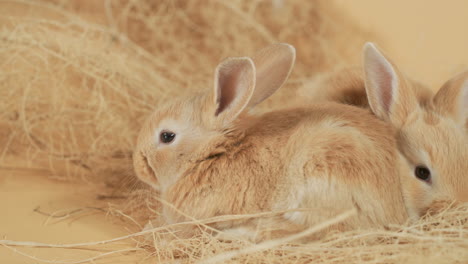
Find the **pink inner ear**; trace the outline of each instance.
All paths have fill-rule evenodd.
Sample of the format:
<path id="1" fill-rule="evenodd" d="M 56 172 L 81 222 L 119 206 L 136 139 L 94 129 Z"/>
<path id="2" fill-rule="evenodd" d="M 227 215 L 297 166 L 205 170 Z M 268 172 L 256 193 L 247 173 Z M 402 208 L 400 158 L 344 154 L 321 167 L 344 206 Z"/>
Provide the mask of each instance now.
<path id="1" fill-rule="evenodd" d="M 466 80 L 463 86 L 463 97 L 462 101 L 463 107 L 462 105 L 465 114 L 468 114 L 468 80 Z"/>
<path id="2" fill-rule="evenodd" d="M 239 85 L 239 79 L 238 81 L 239 76 L 238 74 L 226 73 L 222 73 L 223 76 L 219 76 L 218 83 L 218 93 L 219 97 L 217 99 L 218 107 L 215 114 L 217 115 L 225 110 L 233 101 L 235 99 L 237 87 L 235 86 Z M 233 69 L 238 71 L 238 69 Z"/>
<path id="3" fill-rule="evenodd" d="M 216 109 L 216 115 L 217 115 L 227 109 L 236 99 L 237 94 L 238 90 L 243 88 L 246 84 L 244 78 L 245 73 L 240 65 L 237 65 L 237 67 L 235 66 L 230 69 L 226 69 L 220 72 L 218 77 L 218 98 L 215 99 L 218 104 L 218 109 Z"/>
<path id="4" fill-rule="evenodd" d="M 377 81 L 379 88 L 379 97 L 381 101 L 381 104 L 384 110 L 384 111 L 388 112 L 390 111 L 390 107 L 393 101 L 393 80 L 393 72 L 389 68 L 382 64 L 380 64 L 376 65 L 377 69 L 375 70 L 379 73 Z"/>

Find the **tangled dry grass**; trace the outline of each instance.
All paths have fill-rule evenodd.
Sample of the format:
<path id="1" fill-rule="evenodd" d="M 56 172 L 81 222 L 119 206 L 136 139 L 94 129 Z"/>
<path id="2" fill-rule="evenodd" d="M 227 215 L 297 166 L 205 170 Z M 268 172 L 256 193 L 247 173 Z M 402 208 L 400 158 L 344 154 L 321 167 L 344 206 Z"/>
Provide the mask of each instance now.
<path id="1" fill-rule="evenodd" d="M 19 155 L 30 164 L 46 166 L 61 176 L 65 175 L 69 177 L 106 175 L 122 170 L 120 165 L 128 161 L 138 128 L 149 112 L 160 102 L 185 94 L 210 87 L 214 68 L 223 57 L 250 54 L 268 44 L 279 41 L 293 43 L 298 49 L 299 58 L 290 86 L 314 74 L 343 64 L 346 59 L 356 57 L 364 38 L 352 45 L 348 40 L 357 30 L 342 30 L 327 10 L 325 1 L 306 3 L 294 1 L 279 10 L 269 1 L 211 1 L 204 1 L 6 1 L 2 1 L 1 32 L 1 101 L 2 161 L 7 155 Z M 272 107 L 283 98 L 280 94 L 263 107 Z M 289 95 L 294 89 L 284 88 L 283 93 Z"/>
<path id="2" fill-rule="evenodd" d="M 161 102 L 211 87 L 213 69 L 222 58 L 227 56 L 248 55 L 272 42 L 289 42 L 297 48 L 298 59 L 292 76 L 285 87 L 262 105 L 265 110 L 294 103 L 294 97 L 303 83 L 324 72 L 352 63 L 357 63 L 362 44 L 375 37 L 354 26 L 327 1 L 290 0 L 286 1 L 158 0 L 104 1 L 82 0 L 52 0 L 46 1 L 2 0 L 0 7 L 0 165 L 8 167 L 40 167 L 63 179 L 85 181 L 102 187 L 104 192 L 130 197 L 126 203 L 115 205 L 140 225 L 157 214 L 158 202 L 150 198 L 151 192 L 141 187 L 134 179 L 131 167 L 131 153 L 138 129 L 150 111 Z M 465 263 L 468 259 L 468 207 L 461 205 L 450 208 L 435 216 L 428 217 L 414 224 L 382 230 L 369 230 L 329 235 L 321 241 L 304 244 L 296 244 L 287 239 L 266 244 L 254 245 L 242 240 L 226 242 L 215 239 L 207 234 L 188 240 L 176 240 L 166 245 L 154 236 L 153 244 L 139 243 L 134 249 L 160 261 L 177 260 L 187 262 L 206 261 L 254 263 L 422 263 Z M 104 243 L 69 246 L 91 248 L 115 242 L 109 241 Z M 123 239 L 142 237 L 143 233 L 137 233 Z"/>

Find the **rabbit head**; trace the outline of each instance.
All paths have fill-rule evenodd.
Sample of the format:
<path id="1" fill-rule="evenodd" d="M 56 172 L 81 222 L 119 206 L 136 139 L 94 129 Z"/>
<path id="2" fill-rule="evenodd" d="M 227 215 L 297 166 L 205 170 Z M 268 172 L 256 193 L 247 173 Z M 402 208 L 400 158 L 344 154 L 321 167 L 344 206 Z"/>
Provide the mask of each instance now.
<path id="1" fill-rule="evenodd" d="M 365 87 L 371 109 L 377 117 L 393 125 L 398 130 L 398 145 L 402 154 L 413 169 L 412 175 L 403 175 L 402 181 L 406 204 L 410 214 L 414 217 L 422 216 L 433 205 L 442 200 L 468 201 L 468 140 L 465 127 L 468 107 L 468 74 L 463 74 L 446 83 L 431 100 L 422 104 L 415 95 L 417 88 L 397 69 L 395 65 L 382 54 L 373 43 L 367 43 L 364 48 L 364 57 Z"/>
<path id="2" fill-rule="evenodd" d="M 226 59 L 217 66 L 214 77 L 214 89 L 208 93 L 177 100 L 160 107 L 151 115 L 142 128 L 139 135 L 133 159 L 135 172 L 140 179 L 158 190 L 163 191 L 174 183 L 196 164 L 201 161 L 215 157 L 223 152 L 226 145 L 235 138 L 242 134 L 242 125 L 249 120 L 248 110 L 270 96 L 285 82 L 291 71 L 295 60 L 295 49 L 289 44 L 274 44 L 258 52 L 253 58 L 243 57 Z"/>

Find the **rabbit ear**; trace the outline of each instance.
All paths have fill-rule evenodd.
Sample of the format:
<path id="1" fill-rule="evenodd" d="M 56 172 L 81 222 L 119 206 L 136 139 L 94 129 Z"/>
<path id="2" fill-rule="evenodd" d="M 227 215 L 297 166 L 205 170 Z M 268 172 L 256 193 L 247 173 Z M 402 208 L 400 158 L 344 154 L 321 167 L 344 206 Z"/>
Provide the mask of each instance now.
<path id="1" fill-rule="evenodd" d="M 215 78 L 215 86 L 214 94 L 216 109 L 215 115 L 223 120 L 223 122 L 231 122 L 245 109 L 251 98 L 255 87 L 255 67 L 253 62 L 250 58 L 244 57 L 238 58 L 229 58 L 220 63 L 216 69 Z"/>
<path id="2" fill-rule="evenodd" d="M 269 46 L 259 51 L 252 58 L 255 64 L 256 70 L 256 84 L 255 91 L 248 105 L 250 108 L 260 103 L 271 95 L 284 84 L 292 70 L 295 60 L 295 48 L 291 45 L 283 43 L 277 43 Z"/>
<path id="3" fill-rule="evenodd" d="M 457 122 L 463 125 L 467 124 L 468 118 L 468 71 L 456 76 L 445 83 L 435 96 L 433 102 L 436 109 L 440 113 L 453 119 Z"/>
<path id="4" fill-rule="evenodd" d="M 376 116 L 385 121 L 390 122 L 396 126 L 401 126 L 408 115 L 418 107 L 418 102 L 411 89 L 411 87 L 407 86 L 403 77 L 393 65 L 378 49 L 373 43 L 366 43 L 364 47 L 363 58 L 364 62 L 365 82 L 366 91 L 370 107 Z"/>

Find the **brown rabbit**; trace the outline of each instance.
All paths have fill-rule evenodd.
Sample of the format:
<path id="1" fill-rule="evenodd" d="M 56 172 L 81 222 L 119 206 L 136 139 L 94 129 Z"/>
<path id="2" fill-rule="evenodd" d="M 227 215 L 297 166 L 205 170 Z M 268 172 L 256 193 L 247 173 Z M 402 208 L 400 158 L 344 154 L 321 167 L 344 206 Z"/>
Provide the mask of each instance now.
<path id="1" fill-rule="evenodd" d="M 455 200 L 463 202 L 468 202 L 468 139 L 465 126 L 468 115 L 468 73 L 462 74 L 449 81 L 429 100 L 421 105 L 415 93 L 422 90 L 416 87 L 401 74 L 395 66 L 376 48 L 374 44 L 367 43 L 364 50 L 365 85 L 370 107 L 376 116 L 392 125 L 398 132 L 397 140 L 400 151 L 414 170 L 413 176 L 402 175 L 402 181 L 405 194 L 405 199 L 412 215 L 422 215 L 440 200 Z"/>
<path id="2" fill-rule="evenodd" d="M 214 89 L 208 93 L 172 102 L 157 109 L 142 128 L 134 154 L 135 171 L 140 179 L 160 190 L 162 198 L 173 206 L 163 206 L 163 217 L 167 223 L 177 223 L 188 220 L 186 216 L 201 219 L 222 215 L 254 213 L 305 208 L 310 211 L 287 212 L 267 221 L 278 229 L 267 236 L 278 236 L 288 232 L 298 231 L 330 218 L 350 208 L 357 208 L 357 215 L 334 227 L 338 230 L 347 230 L 362 227 L 372 227 L 404 222 L 408 216 L 404 203 L 400 180 L 401 173 L 409 176 L 412 172 L 397 150 L 394 130 L 384 122 L 376 118 L 368 111 L 355 107 L 332 103 L 316 105 L 305 108 L 287 109 L 257 116 L 249 113 L 250 109 L 274 93 L 286 80 L 294 64 L 295 50 L 291 45 L 277 44 L 264 49 L 253 58 L 228 58 L 217 67 L 214 79 Z M 242 232 L 243 227 L 255 224 L 254 220 L 218 222 L 211 226 L 219 229 Z M 178 236 L 191 236 L 197 230 L 191 226 L 180 230 Z M 246 232 L 254 239 L 263 239 L 267 235 Z"/>
<path id="3" fill-rule="evenodd" d="M 383 55 L 373 43 L 367 43 L 364 48 L 364 74 L 360 69 L 352 68 L 335 73 L 318 82 L 319 86 L 308 99 L 316 102 L 323 101 L 332 101 L 366 107 L 370 107 L 376 116 L 392 125 L 398 132 L 397 137 L 399 149 L 414 170 L 413 177 L 404 176 L 402 180 L 405 197 L 411 216 L 416 218 L 435 206 L 442 200 L 468 202 L 468 144 L 467 138 L 468 84 L 468 72 L 462 73 L 446 83 L 435 95 L 430 89 L 414 81 L 410 80 L 399 71 L 394 64 Z"/>

